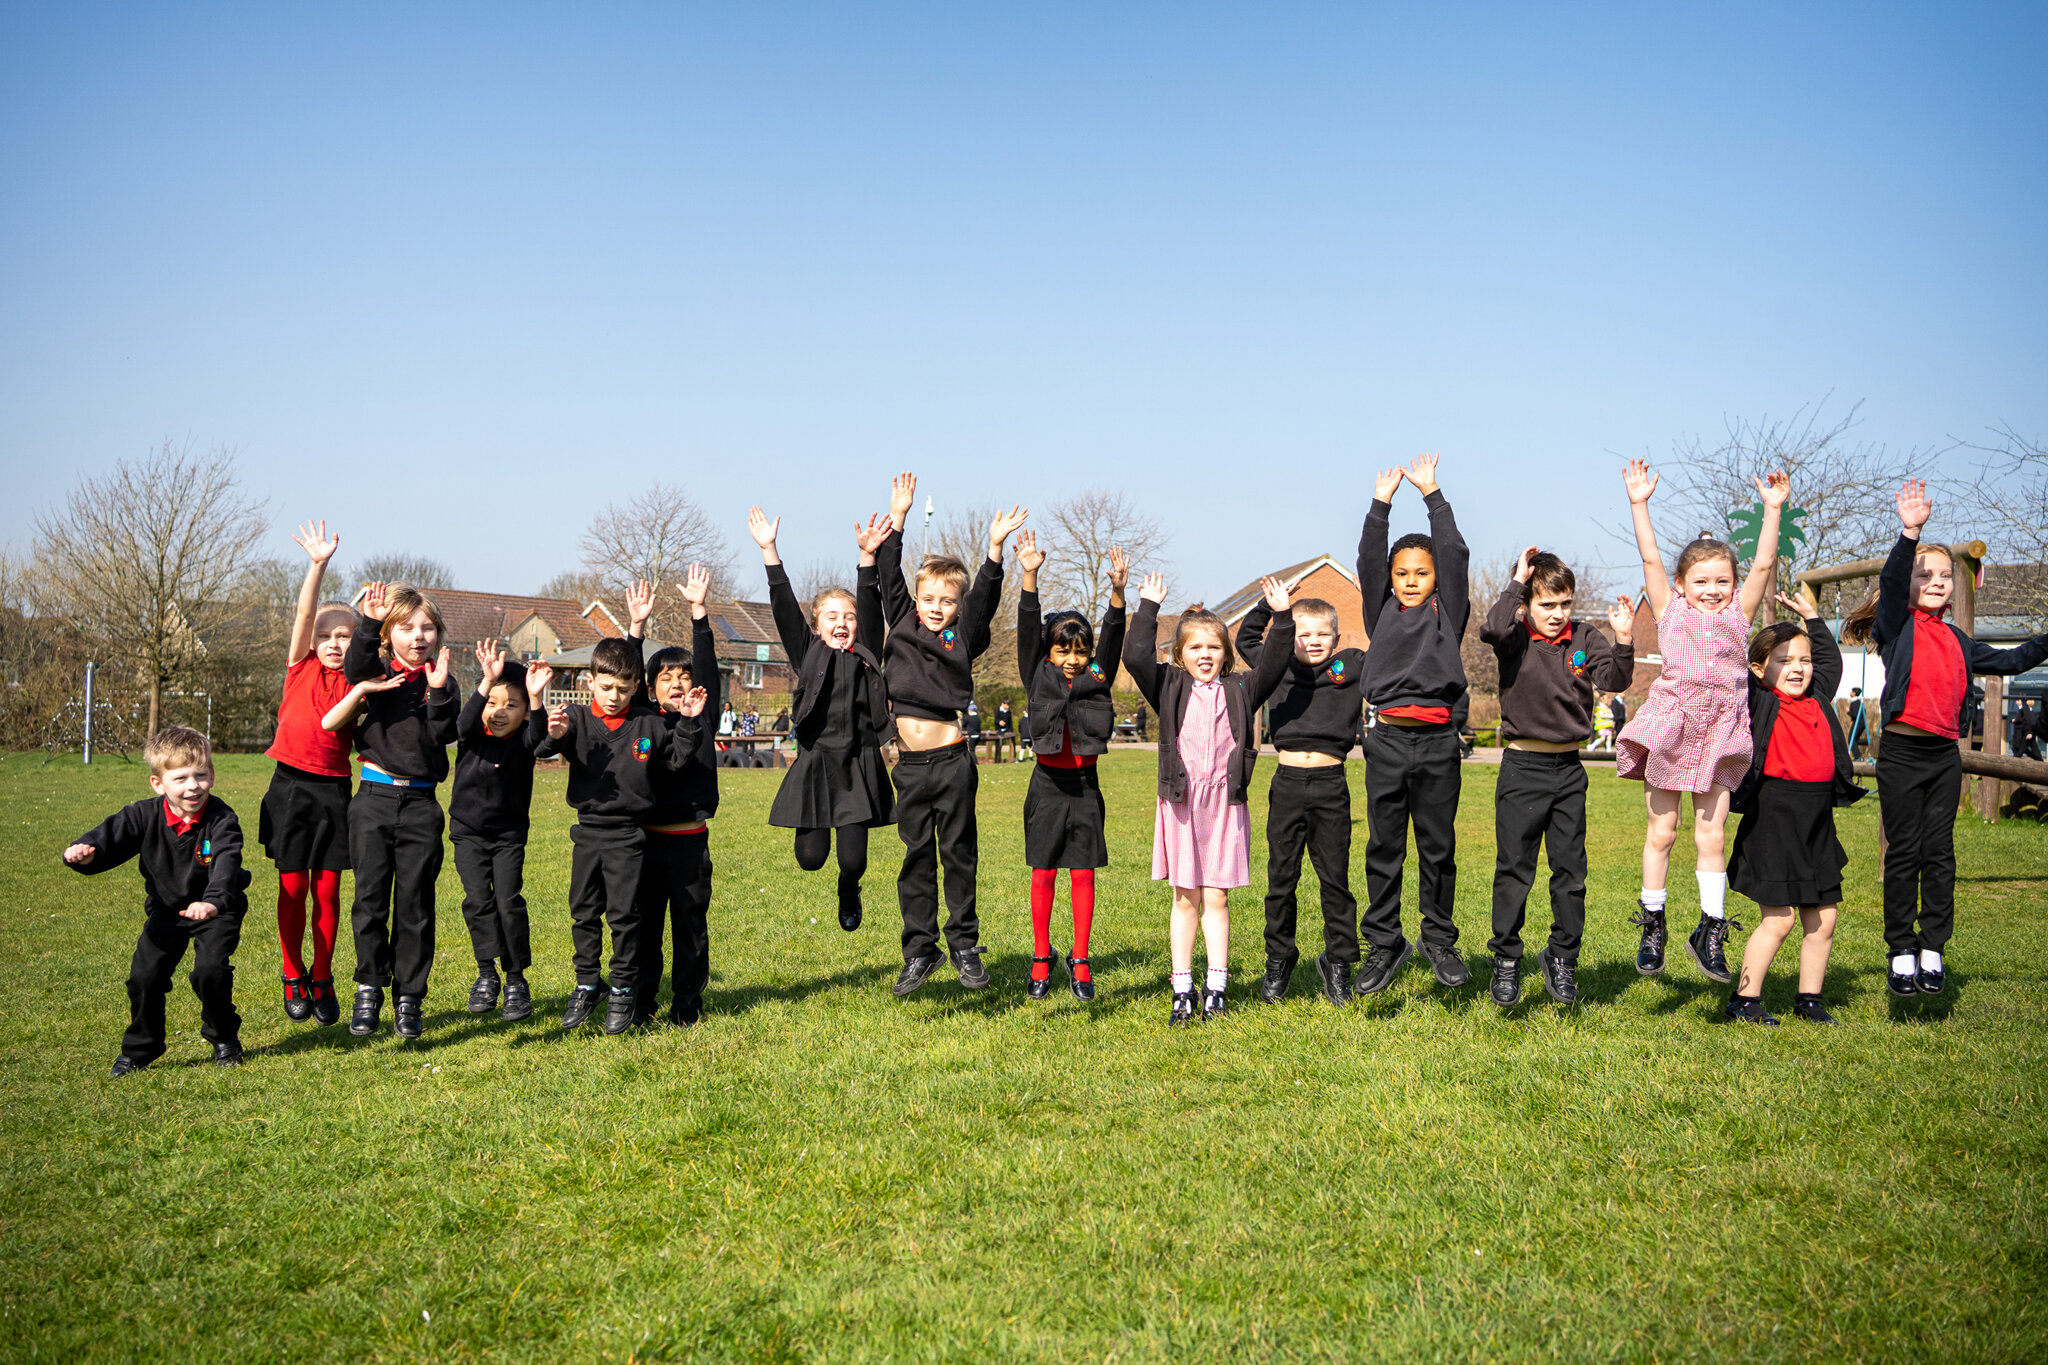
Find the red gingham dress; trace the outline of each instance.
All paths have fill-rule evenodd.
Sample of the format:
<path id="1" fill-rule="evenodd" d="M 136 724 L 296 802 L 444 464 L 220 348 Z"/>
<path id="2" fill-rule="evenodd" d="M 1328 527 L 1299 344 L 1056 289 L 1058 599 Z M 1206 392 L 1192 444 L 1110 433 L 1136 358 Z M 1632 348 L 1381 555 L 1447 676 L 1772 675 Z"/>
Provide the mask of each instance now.
<path id="1" fill-rule="evenodd" d="M 1715 786 L 1735 790 L 1747 772 L 1752 753 L 1747 694 L 1747 622 L 1737 606 L 1713 614 L 1703 613 L 1674 591 L 1657 626 L 1663 667 L 1637 714 L 1626 724 L 1616 742 L 1618 775 L 1665 790 L 1702 794 Z"/>

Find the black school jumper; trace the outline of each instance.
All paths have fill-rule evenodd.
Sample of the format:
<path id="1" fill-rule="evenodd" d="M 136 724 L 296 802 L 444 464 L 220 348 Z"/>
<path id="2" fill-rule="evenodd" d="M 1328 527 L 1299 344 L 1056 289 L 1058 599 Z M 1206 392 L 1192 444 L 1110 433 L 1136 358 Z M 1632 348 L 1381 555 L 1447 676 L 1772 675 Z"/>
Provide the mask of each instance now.
<path id="1" fill-rule="evenodd" d="M 1962 777 L 1959 742 L 1941 736 L 1882 732 L 1876 762 L 1881 819 L 1887 843 L 1884 865 L 1884 913 L 1887 950 L 1894 956 L 1922 950 L 1940 951 L 1950 939 L 1953 926 L 1955 865 L 1954 820 L 1960 802 Z M 1879 575 L 1878 599 L 1871 633 L 1886 668 L 1878 726 L 1880 731 L 1902 714 L 1912 670 L 1914 632 L 1911 578 L 1921 541 L 1901 535 Z M 2010 675 L 2026 672 L 2048 658 L 2048 634 L 2038 635 L 2018 646 L 1999 650 L 1983 644 L 1952 624 L 1964 665 L 1963 701 L 1957 727 L 1962 733 L 1969 705 L 1970 677 L 1975 674 Z"/>
<path id="2" fill-rule="evenodd" d="M 898 830 L 906 851 L 898 880 L 904 961 L 931 956 L 938 948 L 937 907 L 941 864 L 949 913 L 945 930 L 947 945 L 955 954 L 978 944 L 976 897 L 978 834 L 975 809 L 978 775 L 973 751 L 965 739 L 923 752 L 900 748 L 895 773 Z M 953 626 L 934 633 L 923 626 L 901 567 L 902 532 L 893 530 L 878 549 L 876 566 L 883 617 L 890 627 L 882 658 L 889 707 L 895 715 L 954 723 L 973 695 L 972 664 L 991 643 L 991 622 L 1002 591 L 1003 565 L 984 556 Z"/>
<path id="3" fill-rule="evenodd" d="M 1268 959 L 1296 960 L 1297 888 L 1304 851 L 1309 856 L 1319 882 L 1326 954 L 1331 962 L 1353 964 L 1359 960 L 1356 900 L 1351 890 L 1352 807 L 1347 772 L 1343 764 L 1311 768 L 1278 765 L 1270 789 L 1266 832 L 1269 849 L 1268 889 L 1265 901 L 1265 942 Z M 1348 759 L 1362 717 L 1365 652 L 1343 648 L 1316 666 L 1291 659 L 1271 702 L 1269 739 L 1280 752 L 1315 752 Z M 1236 636 L 1237 652 L 1256 668 L 1272 613 L 1261 599 L 1247 613 Z"/>
<path id="4" fill-rule="evenodd" d="M 449 776 L 447 746 L 455 742 L 457 712 L 451 687 L 430 688 L 421 669 L 392 691 L 367 694 L 355 734 L 360 757 L 396 781 L 378 782 L 365 770 L 349 810 L 350 856 L 355 878 L 352 926 L 357 962 L 353 979 L 358 986 L 393 987 L 399 996 L 425 997 L 435 949 L 435 887 L 444 856 L 444 818 L 434 788 Z M 360 615 L 343 664 L 350 684 L 383 678 L 398 668 L 381 657 L 381 623 Z"/>
<path id="5" fill-rule="evenodd" d="M 709 977 L 708 913 L 713 881 L 708 828 L 684 832 L 665 832 L 661 826 L 702 825 L 716 814 L 719 800 L 715 727 L 699 725 L 696 746 L 680 771 L 656 775 L 657 807 L 648 822 L 646 859 L 642 877 L 637 988 L 641 1015 L 650 1017 L 655 1012 L 664 965 L 664 928 L 672 934 L 674 953 L 671 993 L 671 1017 L 678 1022 L 694 1022 L 701 1014 L 702 996 Z M 715 639 L 708 615 L 692 623 L 691 681 L 708 692 L 704 714 L 716 716 L 720 707 L 722 681 L 717 664 Z M 648 705 L 657 705 L 648 692 Z"/>
<path id="6" fill-rule="evenodd" d="M 529 917 L 523 893 L 523 864 L 529 830 L 533 767 L 537 748 L 546 736 L 546 711 L 541 705 L 532 706 L 524 723 L 505 736 L 493 736 L 483 722 L 486 697 L 472 691 L 457 720 L 457 756 L 451 788 L 449 823 L 455 863 L 464 889 L 462 909 L 476 961 L 483 967 L 502 959 L 507 972 L 523 973 L 531 963 Z"/>
<path id="7" fill-rule="evenodd" d="M 1398 949 L 1402 946 L 1401 887 L 1411 818 L 1419 859 L 1419 898 L 1424 942 L 1455 947 L 1455 819 L 1461 787 L 1459 735 L 1453 723 L 1403 727 L 1381 719 L 1369 730 L 1366 743 L 1369 834 L 1367 853 L 1368 904 L 1361 918 L 1362 935 L 1376 948 Z M 1434 546 L 1436 592 L 1414 607 L 1403 611 L 1394 601 L 1388 552 L 1390 503 L 1374 500 L 1366 519 L 1359 546 L 1358 575 L 1370 647 L 1367 654 L 1367 700 L 1377 709 L 1408 705 L 1454 709 L 1467 690 L 1459 648 L 1469 619 L 1469 552 L 1441 490 L 1425 495 Z"/>
<path id="8" fill-rule="evenodd" d="M 134 951 L 127 986 L 132 1012 L 120 1052 L 138 1064 L 149 1064 L 166 1051 L 166 1002 L 175 972 L 189 946 L 195 951 L 190 983 L 201 1004 L 201 1036 L 210 1043 L 238 1045 L 240 1017 L 233 1003 L 232 954 L 238 946 L 250 878 L 242 863 L 243 835 L 234 810 L 210 794 L 194 825 L 182 834 L 169 822 L 166 800 L 156 796 L 127 805 L 75 841 L 97 849 L 93 862 L 72 870 L 94 876 L 138 858 L 143 883 L 145 921 Z M 220 913 L 204 921 L 187 920 L 179 913 L 195 901 L 214 905 Z"/>
<path id="9" fill-rule="evenodd" d="M 1019 599 L 1017 650 L 1020 678 L 1026 690 L 1033 753 L 1043 759 L 1058 760 L 1063 754 L 1094 759 L 1105 753 L 1115 724 L 1112 694 L 1126 631 L 1126 609 L 1113 604 L 1106 609 L 1090 664 L 1071 680 L 1050 660 L 1039 595 L 1026 589 Z M 1072 766 L 1055 762 L 1034 762 L 1024 808 L 1027 866 L 1038 869 L 1107 867 L 1104 803 L 1094 762 Z"/>
<path id="10" fill-rule="evenodd" d="M 1550 869 L 1551 928 L 1548 943 L 1553 958 L 1575 965 L 1583 936 L 1587 862 L 1585 851 L 1587 776 L 1577 748 L 1554 752 L 1504 748 L 1495 801 L 1496 846 L 1490 949 L 1497 959 L 1518 960 L 1523 956 L 1522 930 L 1540 842 L 1545 845 Z M 1481 624 L 1480 640 L 1492 647 L 1498 661 L 1502 742 L 1524 739 L 1583 746 L 1591 734 L 1595 690 L 1621 692 L 1633 681 L 1633 646 L 1612 644 L 1599 628 L 1574 622 L 1554 641 L 1534 636 L 1521 614 L 1529 594 L 1526 584 L 1508 583 Z"/>
<path id="11" fill-rule="evenodd" d="M 643 826 L 657 807 L 656 784 L 661 769 L 679 770 L 687 764 L 698 743 L 700 727 L 695 717 L 665 717 L 636 698 L 614 726 L 592 706 L 570 708 L 568 733 L 558 739 L 549 734 L 537 749 L 537 758 L 566 757 L 570 767 L 566 798 L 578 810 L 578 822 L 572 829 L 570 901 L 574 969 L 579 987 L 603 986 L 602 953 L 606 925 L 612 932 L 611 986 L 614 991 L 633 991 L 637 978 L 640 921 L 639 900 L 647 839 Z"/>

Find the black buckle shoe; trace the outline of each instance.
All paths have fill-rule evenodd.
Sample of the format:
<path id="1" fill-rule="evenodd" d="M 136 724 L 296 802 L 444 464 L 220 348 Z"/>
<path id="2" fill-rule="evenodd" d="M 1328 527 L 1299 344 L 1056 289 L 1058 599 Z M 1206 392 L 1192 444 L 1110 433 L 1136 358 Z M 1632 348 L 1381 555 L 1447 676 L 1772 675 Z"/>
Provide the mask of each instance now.
<path id="1" fill-rule="evenodd" d="M 1635 967 L 1641 975 L 1655 975 L 1661 973 L 1664 967 L 1667 932 L 1665 911 L 1653 910 L 1639 899 L 1637 912 L 1629 917 L 1628 922 L 1642 927 L 1642 933 Z"/>
<path id="2" fill-rule="evenodd" d="M 1888 961 L 1887 966 L 1887 983 L 1890 993 L 1895 996 L 1908 997 L 1919 994 L 1918 974 L 1916 970 L 1910 969 L 1903 973 L 1891 969 Z"/>
<path id="3" fill-rule="evenodd" d="M 607 999 L 608 987 L 601 982 L 593 985 L 577 985 L 561 1018 L 561 1027 L 566 1030 L 574 1030 L 584 1025 L 596 1010 L 601 1000 Z"/>
<path id="4" fill-rule="evenodd" d="M 977 945 L 954 951 L 951 955 L 962 986 L 968 989 L 979 990 L 990 985 L 990 977 L 981 959 L 985 949 Z"/>
<path id="5" fill-rule="evenodd" d="M 1088 1002 L 1095 998 L 1095 986 L 1092 980 L 1092 969 L 1088 980 L 1081 980 L 1077 969 L 1089 967 L 1089 959 L 1085 957 L 1078 958 L 1068 955 L 1065 960 L 1069 976 L 1070 990 L 1077 1000 Z"/>
<path id="6" fill-rule="evenodd" d="M 861 926 L 863 919 L 863 905 L 856 895 L 851 901 L 842 900 L 838 913 L 838 921 L 842 930 L 849 932 L 855 931 Z"/>
<path id="7" fill-rule="evenodd" d="M 394 1015 L 394 1035 L 402 1039 L 417 1039 L 421 1036 L 423 1025 L 423 997 L 414 995 L 398 995 Z"/>
<path id="8" fill-rule="evenodd" d="M 1268 957 L 1261 986 L 1261 998 L 1267 1004 L 1277 1003 L 1286 996 L 1290 987 L 1292 975 L 1298 962 L 1298 953 L 1291 953 L 1284 957 Z"/>
<path id="9" fill-rule="evenodd" d="M 1688 953 L 1702 972 L 1714 981 L 1725 984 L 1733 978 L 1725 958 L 1725 944 L 1731 928 L 1741 928 L 1740 923 L 1728 918 L 1713 918 L 1703 912 L 1699 924 L 1686 940 Z"/>
<path id="10" fill-rule="evenodd" d="M 1780 1026 L 1780 1021 L 1763 1010 L 1759 997 L 1746 997 L 1732 994 L 1724 1006 L 1724 1019 L 1733 1022 L 1742 1022 L 1773 1027 Z"/>
<path id="11" fill-rule="evenodd" d="M 380 986 L 359 986 L 355 992 L 349 1030 L 354 1036 L 370 1036 L 378 1030 L 384 993 Z"/>
<path id="12" fill-rule="evenodd" d="M 301 976 L 297 977 L 282 973 L 284 1008 L 287 1018 L 294 1022 L 304 1022 L 313 1015 L 308 978 Z"/>
<path id="13" fill-rule="evenodd" d="M 1575 977 L 1575 962 L 1556 956 L 1547 946 L 1538 954 L 1538 962 L 1542 971 L 1545 988 L 1553 1000 L 1560 1004 L 1570 1005 L 1576 1003 L 1578 992 Z"/>
<path id="14" fill-rule="evenodd" d="M 125 1054 L 118 1055 L 110 1070 L 110 1077 L 119 1078 L 149 1066 L 148 1062 L 135 1059 Z"/>
<path id="15" fill-rule="evenodd" d="M 467 1008 L 469 1012 L 479 1014 L 488 1012 L 497 1006 L 501 981 L 495 970 L 480 972 L 469 993 Z"/>
<path id="16" fill-rule="evenodd" d="M 529 984 L 521 973 L 511 973 L 505 978 L 501 1021 L 514 1022 L 531 1017 L 533 1010 Z"/>
<path id="17" fill-rule="evenodd" d="M 331 979 L 311 979 L 307 983 L 311 1014 L 314 1020 L 322 1026 L 330 1026 L 338 1022 L 340 1017 L 339 1006 L 333 983 Z"/>
<path id="18" fill-rule="evenodd" d="M 213 1065 L 222 1068 L 234 1068 L 242 1066 L 244 1062 L 244 1052 L 238 1041 L 216 1043 L 213 1048 Z"/>
<path id="19" fill-rule="evenodd" d="M 1425 940 L 1420 947 L 1424 955 L 1430 962 L 1437 981 L 1446 988 L 1460 988 L 1470 983 L 1470 971 L 1453 945 L 1437 944 Z"/>
<path id="20" fill-rule="evenodd" d="M 603 1029 L 607 1035 L 618 1035 L 633 1027 L 641 1019 L 636 992 L 629 988 L 614 987 L 610 991 Z"/>
<path id="21" fill-rule="evenodd" d="M 1520 997 L 1520 959 L 1497 955 L 1494 960 L 1489 995 L 1493 1002 L 1504 1009 L 1516 1005 Z"/>
<path id="22" fill-rule="evenodd" d="M 906 997 L 921 988 L 945 959 L 935 952 L 907 960 L 892 988 L 892 993 L 898 997 Z"/>
<path id="23" fill-rule="evenodd" d="M 669 1019 L 673 1025 L 685 1028 L 692 1027 L 702 1018 L 702 1003 L 700 998 L 687 998 L 672 1001 Z"/>
<path id="24" fill-rule="evenodd" d="M 1314 960 L 1325 997 L 1331 1004 L 1340 1007 L 1349 1005 L 1353 998 L 1351 977 L 1352 973 L 1351 964 L 1333 961 L 1326 952 Z"/>
<path id="25" fill-rule="evenodd" d="M 1940 995 L 1945 988 L 1945 969 L 1936 969 L 1930 970 L 1923 967 L 1916 974 L 1917 992 L 1922 995 Z"/>
<path id="26" fill-rule="evenodd" d="M 1039 964 L 1045 964 L 1046 974 L 1042 980 L 1034 974 L 1027 980 L 1027 998 L 1037 1000 L 1045 998 L 1049 993 L 1052 986 L 1052 968 L 1057 959 L 1057 954 L 1051 954 L 1042 957 L 1034 956 L 1030 959 L 1035 968 Z"/>
<path id="27" fill-rule="evenodd" d="M 1413 953 L 1413 945 L 1404 939 L 1395 947 L 1372 946 L 1356 977 L 1353 986 L 1354 997 L 1377 993 L 1387 988 L 1401 968 L 1407 964 Z"/>
<path id="28" fill-rule="evenodd" d="M 1191 991 L 1173 993 L 1169 1023 L 1169 1027 L 1185 1027 L 1191 1024 L 1196 1008 L 1196 995 Z"/>
<path id="29" fill-rule="evenodd" d="M 1202 1017 L 1205 1022 L 1211 1021 L 1225 1014 L 1227 1007 L 1225 990 L 1221 989 L 1205 989 L 1202 1002 Z"/>
<path id="30" fill-rule="evenodd" d="M 1819 995 L 1802 993 L 1795 996 L 1794 1017 L 1816 1024 L 1832 1026 L 1839 1026 L 1839 1021 L 1835 1019 L 1825 1007 Z"/>

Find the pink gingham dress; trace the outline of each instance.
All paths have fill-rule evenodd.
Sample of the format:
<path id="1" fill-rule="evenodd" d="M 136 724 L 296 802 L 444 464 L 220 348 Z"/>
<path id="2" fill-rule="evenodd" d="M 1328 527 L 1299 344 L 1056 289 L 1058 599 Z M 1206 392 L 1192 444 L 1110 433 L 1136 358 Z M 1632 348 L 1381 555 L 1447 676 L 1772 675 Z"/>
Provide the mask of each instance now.
<path id="1" fill-rule="evenodd" d="M 1732 790 L 1739 786 L 1751 762 L 1752 746 L 1747 698 L 1747 622 L 1737 606 L 1712 614 L 1700 612 L 1675 591 L 1657 628 L 1663 667 L 1637 714 L 1626 724 L 1616 742 L 1618 775 L 1664 790 L 1702 794 L 1716 786 Z"/>
<path id="2" fill-rule="evenodd" d="M 1194 682 L 1176 743 L 1186 774 L 1186 800 L 1179 802 L 1157 801 L 1152 878 L 1177 887 L 1235 888 L 1249 885 L 1249 808 L 1229 802 L 1228 760 L 1236 742 L 1230 729 L 1222 682 Z"/>

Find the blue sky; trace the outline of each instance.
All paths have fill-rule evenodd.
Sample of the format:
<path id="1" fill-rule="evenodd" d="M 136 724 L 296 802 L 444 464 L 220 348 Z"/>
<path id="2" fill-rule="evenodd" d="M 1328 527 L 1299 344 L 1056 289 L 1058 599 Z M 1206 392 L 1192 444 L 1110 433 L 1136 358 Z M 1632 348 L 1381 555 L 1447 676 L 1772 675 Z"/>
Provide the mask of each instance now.
<path id="1" fill-rule="evenodd" d="M 942 506 L 1123 487 L 1172 526 L 1179 588 L 1214 599 L 1260 572 L 1325 550 L 1350 558 L 1376 466 L 1437 448 L 1444 483 L 1479 558 L 1534 540 L 1589 559 L 1628 557 L 1600 528 L 1622 518 L 1618 458 L 1817 401 L 1865 402 L 1861 437 L 1907 449 L 2001 425 L 2048 431 L 2047 11 L 2039 6 L 1071 6 L 77 6 L 0 8 L 0 454 L 10 481 L 0 540 L 25 549 L 35 508 L 164 438 L 236 447 L 250 486 L 272 499 L 281 553 L 293 518 L 327 515 L 352 556 L 408 548 L 447 560 L 465 587 L 521 592 L 575 561 L 574 538 L 593 511 L 660 478 L 683 484 L 724 523 L 743 566 L 749 502 L 781 512 L 791 561 L 851 557 L 850 521 L 884 504 L 887 472 L 911 466 Z M 1395 529 L 1422 525 L 1410 492 Z"/>

